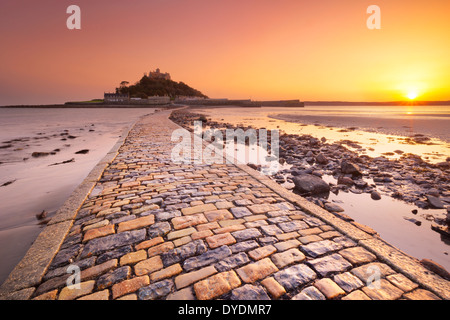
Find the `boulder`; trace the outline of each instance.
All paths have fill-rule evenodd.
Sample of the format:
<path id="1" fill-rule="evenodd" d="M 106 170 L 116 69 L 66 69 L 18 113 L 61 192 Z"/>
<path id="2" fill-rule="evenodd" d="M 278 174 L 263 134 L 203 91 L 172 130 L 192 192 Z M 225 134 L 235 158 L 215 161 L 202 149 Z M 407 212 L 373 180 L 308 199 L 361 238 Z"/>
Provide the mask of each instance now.
<path id="1" fill-rule="evenodd" d="M 295 189 L 302 194 L 319 194 L 328 193 L 330 190 L 330 186 L 325 181 L 318 177 L 310 174 L 304 174 L 293 177 L 292 179 L 295 185 Z"/>
<path id="2" fill-rule="evenodd" d="M 358 165 L 348 162 L 345 160 L 344 159 L 341 163 L 341 172 L 346 174 L 361 175 L 362 175 L 361 171 Z"/>

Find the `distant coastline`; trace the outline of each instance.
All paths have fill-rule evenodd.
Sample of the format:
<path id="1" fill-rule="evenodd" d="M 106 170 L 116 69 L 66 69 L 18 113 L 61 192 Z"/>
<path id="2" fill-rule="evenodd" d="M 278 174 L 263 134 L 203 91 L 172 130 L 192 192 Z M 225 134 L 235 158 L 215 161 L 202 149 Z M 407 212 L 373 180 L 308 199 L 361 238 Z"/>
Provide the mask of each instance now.
<path id="1" fill-rule="evenodd" d="M 431 106 L 450 105 L 450 101 L 399 101 L 377 102 L 360 102 L 338 101 L 305 101 L 305 106 L 424 106 L 429 105 Z"/>

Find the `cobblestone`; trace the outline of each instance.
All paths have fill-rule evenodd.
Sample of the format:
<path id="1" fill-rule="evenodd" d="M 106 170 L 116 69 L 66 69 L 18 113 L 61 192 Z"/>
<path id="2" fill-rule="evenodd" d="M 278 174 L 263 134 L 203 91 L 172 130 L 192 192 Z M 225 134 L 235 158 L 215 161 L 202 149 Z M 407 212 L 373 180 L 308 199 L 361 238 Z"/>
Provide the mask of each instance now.
<path id="1" fill-rule="evenodd" d="M 333 251 L 337 251 L 343 247 L 339 244 L 329 240 L 324 240 L 322 241 L 314 242 L 307 245 L 305 245 L 301 246 L 302 250 L 312 257 L 314 258 L 325 254 Z"/>
<path id="2" fill-rule="evenodd" d="M 278 282 L 288 291 L 293 291 L 298 287 L 304 285 L 309 282 L 315 279 L 317 276 L 314 271 L 307 266 L 303 264 L 298 264 L 287 268 L 274 274 L 274 279 Z"/>
<path id="3" fill-rule="evenodd" d="M 326 300 L 326 298 L 317 288 L 313 286 L 309 286 L 301 291 L 301 292 L 293 297 L 292 300 Z"/>
<path id="4" fill-rule="evenodd" d="M 393 300 L 397 299 L 401 297 L 403 293 L 404 292 L 393 285 L 388 281 L 382 278 L 379 282 L 379 288 L 375 283 L 373 286 L 369 287 L 363 287 L 362 290 L 367 296 L 374 300 Z"/>
<path id="5" fill-rule="evenodd" d="M 315 282 L 314 285 L 324 296 L 328 299 L 334 299 L 340 296 L 345 294 L 345 291 L 340 288 L 335 282 L 328 278 L 324 278 Z"/>
<path id="6" fill-rule="evenodd" d="M 277 299 L 286 293 L 286 291 L 283 286 L 282 286 L 272 277 L 268 277 L 261 281 L 261 283 L 266 289 L 274 299 Z"/>
<path id="7" fill-rule="evenodd" d="M 333 254 L 328 256 L 308 261 L 308 264 L 312 266 L 321 276 L 326 277 L 333 273 L 342 272 L 349 270 L 353 266 L 349 262 L 344 259 L 338 254 Z"/>
<path id="8" fill-rule="evenodd" d="M 270 300 L 270 298 L 262 287 L 258 285 L 253 285 L 247 284 L 245 285 L 233 290 L 230 299 L 233 300 Z"/>
<path id="9" fill-rule="evenodd" d="M 161 297 L 166 296 L 171 292 L 174 286 L 174 285 L 173 281 L 167 279 L 152 284 L 148 286 L 139 289 L 138 296 L 139 300 L 153 300 Z"/>
<path id="10" fill-rule="evenodd" d="M 197 298 L 201 300 L 209 300 L 220 296 L 241 285 L 241 281 L 240 280 L 234 271 L 226 271 L 228 272 L 223 272 L 201 281 L 194 284 L 194 288 Z"/>
<path id="11" fill-rule="evenodd" d="M 252 283 L 256 281 L 264 278 L 279 270 L 272 262 L 269 258 L 265 258 L 265 259 L 252 263 L 238 269 L 237 268 L 237 272 L 243 281 L 247 283 Z"/>

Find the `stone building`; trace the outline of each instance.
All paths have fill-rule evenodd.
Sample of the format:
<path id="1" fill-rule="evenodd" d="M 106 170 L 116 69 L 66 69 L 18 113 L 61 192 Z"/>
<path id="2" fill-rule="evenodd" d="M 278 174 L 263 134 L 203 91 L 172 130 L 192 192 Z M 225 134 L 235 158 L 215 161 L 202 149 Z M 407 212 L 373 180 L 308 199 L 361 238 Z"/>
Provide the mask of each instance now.
<path id="1" fill-rule="evenodd" d="M 161 73 L 159 68 L 158 68 L 154 71 L 150 71 L 148 75 L 149 78 L 156 79 L 160 79 L 171 80 L 171 77 L 169 73 Z"/>
<path id="2" fill-rule="evenodd" d="M 112 102 L 112 103 L 117 102 L 129 102 L 130 96 L 129 98 L 129 94 L 113 93 L 104 93 L 104 101 L 105 103 Z"/>

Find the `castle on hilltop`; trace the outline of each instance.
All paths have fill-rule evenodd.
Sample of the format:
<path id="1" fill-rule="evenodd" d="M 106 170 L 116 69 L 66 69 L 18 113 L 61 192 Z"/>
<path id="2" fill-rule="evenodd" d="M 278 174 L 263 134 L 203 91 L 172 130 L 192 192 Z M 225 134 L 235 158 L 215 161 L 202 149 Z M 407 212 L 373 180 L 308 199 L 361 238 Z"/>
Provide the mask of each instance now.
<path id="1" fill-rule="evenodd" d="M 171 80 L 171 77 L 169 73 L 161 73 L 159 68 L 158 68 L 154 71 L 150 71 L 148 75 L 146 73 L 145 75 L 152 79 L 158 79 Z"/>

